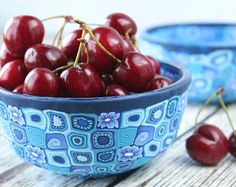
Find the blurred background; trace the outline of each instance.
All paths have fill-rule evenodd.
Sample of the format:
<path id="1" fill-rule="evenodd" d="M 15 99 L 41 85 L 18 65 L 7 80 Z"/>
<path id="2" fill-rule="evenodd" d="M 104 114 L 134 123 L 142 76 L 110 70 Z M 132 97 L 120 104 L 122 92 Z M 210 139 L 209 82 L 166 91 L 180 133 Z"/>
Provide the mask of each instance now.
<path id="1" fill-rule="evenodd" d="M 0 32 L 2 32 L 4 25 L 8 19 L 16 15 L 27 14 L 35 15 L 40 18 L 43 18 L 51 16 L 64 14 L 68 15 L 72 15 L 88 22 L 95 23 L 104 23 L 106 16 L 113 12 L 123 12 L 131 16 L 136 21 L 139 28 L 139 33 L 141 33 L 144 28 L 154 25 L 158 25 L 171 23 L 192 22 L 207 22 L 211 21 L 218 22 L 236 22 L 236 0 L 164 0 L 149 0 L 145 1 L 135 0 L 115 1 L 109 0 L 55 0 L 8 0 L 6 1 L 2 1 L 0 7 Z M 48 34 L 56 31 L 60 25 L 55 21 L 49 21 L 46 26 Z"/>

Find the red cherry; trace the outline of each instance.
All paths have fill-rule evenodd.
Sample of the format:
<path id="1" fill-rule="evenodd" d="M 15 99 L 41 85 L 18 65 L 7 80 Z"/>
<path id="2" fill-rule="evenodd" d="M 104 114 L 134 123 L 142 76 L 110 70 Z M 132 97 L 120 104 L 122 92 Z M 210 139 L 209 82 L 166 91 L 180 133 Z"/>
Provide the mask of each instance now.
<path id="1" fill-rule="evenodd" d="M 23 94 L 24 93 L 23 89 L 24 91 L 24 84 L 22 84 L 18 86 L 13 90 L 14 93 Z"/>
<path id="2" fill-rule="evenodd" d="M 21 58 L 13 56 L 7 49 L 5 45 L 6 44 L 3 44 L 0 50 L 0 67 L 2 67 L 7 63 L 14 60 L 18 59 L 20 60 Z"/>
<path id="3" fill-rule="evenodd" d="M 234 134 L 233 132 L 229 138 L 229 151 L 232 156 L 236 158 L 236 136 Z"/>
<path id="4" fill-rule="evenodd" d="M 63 82 L 64 89 L 68 94 L 69 96 L 76 97 L 93 97 L 98 96 L 102 93 L 103 89 L 103 84 L 101 79 L 99 75 L 96 71 L 91 65 L 83 63 L 80 64 L 76 66 L 78 67 L 74 67 L 64 70 L 61 75 L 61 78 Z"/>
<path id="5" fill-rule="evenodd" d="M 121 59 L 122 59 L 122 60 L 126 58 L 124 57 L 126 57 L 128 53 L 132 52 L 136 52 L 136 50 L 134 46 L 129 39 L 128 39 L 124 37 L 123 38 L 122 42 L 123 40 L 123 55 Z"/>
<path id="6" fill-rule="evenodd" d="M 113 75 L 107 74 L 102 74 L 101 77 L 103 81 L 105 84 L 106 85 L 110 84 L 114 82 L 114 80 L 112 76 Z"/>
<path id="7" fill-rule="evenodd" d="M 114 80 L 118 83 L 126 88 L 127 90 L 137 92 L 142 92 L 147 90 L 148 84 L 149 81 L 152 80 L 155 75 L 155 70 L 150 61 L 146 56 L 136 52 L 131 52 L 133 53 L 128 53 L 126 58 L 124 62 L 117 67 L 113 73 Z"/>
<path id="8" fill-rule="evenodd" d="M 107 85 L 105 93 L 106 96 L 122 96 L 127 95 L 129 94 L 128 90 L 127 90 L 123 87 L 117 84 L 109 84 L 111 85 Z"/>
<path id="9" fill-rule="evenodd" d="M 26 75 L 26 69 L 22 60 L 14 60 L 10 62 L 9 62 L 3 66 L 3 67 L 0 71 L 0 87 L 2 87 L 8 90 L 12 90 L 16 88 L 19 85 L 23 83 Z"/>
<path id="10" fill-rule="evenodd" d="M 31 71 L 28 74 L 25 79 L 24 84 L 24 93 L 29 95 L 44 96 L 50 96 L 52 97 L 57 96 L 57 95 L 59 91 L 59 79 L 53 72 L 48 69 L 44 68 L 36 68 Z"/>
<path id="11" fill-rule="evenodd" d="M 200 126 L 194 134 L 187 139 L 186 144 L 186 148 L 188 153 L 192 158 L 193 159 L 203 165 L 207 165 L 211 166 L 216 165 L 227 155 L 229 148 L 228 140 L 227 139 L 222 131 L 218 128 L 212 125 L 207 124 L 203 124 L 205 125 Z"/>
<path id="12" fill-rule="evenodd" d="M 150 56 L 147 56 L 150 60 L 155 68 L 156 72 L 156 74 L 160 74 L 160 62 L 154 58 Z"/>
<path id="13" fill-rule="evenodd" d="M 51 45 L 41 44 L 37 44 L 27 50 L 25 54 L 24 60 L 26 68 L 30 71 L 31 70 L 38 67 L 43 68 L 47 68 L 51 70 L 53 70 L 61 66 L 63 66 L 67 64 L 67 59 L 63 52 L 57 48 Z"/>
<path id="14" fill-rule="evenodd" d="M 102 27 L 98 27 L 92 30 L 93 33 L 99 42 L 112 54 L 117 58 L 121 59 L 123 56 L 123 40 L 117 31 L 110 27 L 104 27 L 106 26 Z M 90 51 L 89 52 L 90 59 L 90 63 L 98 72 L 103 73 L 108 73 L 112 72 L 115 67 L 117 63 L 116 62 L 113 58 L 109 56 L 91 39 L 90 38 L 88 42 Z M 84 63 L 86 60 L 86 53 L 84 50 L 84 53 L 81 58 Z"/>
<path id="15" fill-rule="evenodd" d="M 153 79 L 149 82 L 148 86 L 148 90 L 155 90 L 167 87 L 173 83 L 173 81 L 167 77 L 161 76 L 157 74 L 156 74 Z"/>
<path id="16" fill-rule="evenodd" d="M 25 16 L 20 16 L 14 17 L 8 21 L 4 30 L 3 37 L 5 43 L 7 48 L 11 53 L 12 55 L 22 57 L 24 56 L 26 50 L 30 47 L 35 44 L 41 43 L 43 39 L 44 35 L 44 27 L 41 21 L 35 17 L 31 16 L 23 15 Z"/>
<path id="17" fill-rule="evenodd" d="M 137 31 L 137 27 L 136 24 L 133 19 L 126 15 L 122 13 L 113 13 L 107 17 L 106 25 L 112 27 L 117 30 L 120 34 L 125 36 L 125 35 L 128 31 L 130 36 L 135 35 Z"/>
<path id="18" fill-rule="evenodd" d="M 76 30 L 66 35 L 63 39 L 61 45 L 61 49 L 64 54 L 65 54 L 68 59 L 69 60 L 70 60 L 74 61 L 76 57 L 77 52 L 79 47 L 80 41 L 77 39 L 80 39 L 82 34 L 82 29 L 77 29 L 79 30 Z"/>

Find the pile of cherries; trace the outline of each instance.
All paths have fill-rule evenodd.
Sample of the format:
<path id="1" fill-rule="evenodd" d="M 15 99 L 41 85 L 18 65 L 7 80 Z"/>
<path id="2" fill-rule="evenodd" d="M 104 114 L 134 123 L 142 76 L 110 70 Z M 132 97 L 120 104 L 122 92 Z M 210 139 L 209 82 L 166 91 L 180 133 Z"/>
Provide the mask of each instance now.
<path id="1" fill-rule="evenodd" d="M 233 126 L 233 124 L 229 115 L 225 104 L 221 96 L 221 93 L 225 90 L 221 87 L 217 92 L 212 95 L 199 111 L 197 115 L 195 120 L 196 124 L 196 128 L 194 134 L 187 138 L 186 143 L 186 148 L 188 153 L 192 159 L 203 165 L 209 166 L 213 166 L 218 164 L 228 153 L 229 152 L 232 156 L 236 158 L 236 132 Z M 227 138 L 223 132 L 217 127 L 211 124 L 201 124 L 201 126 L 197 128 L 197 119 L 203 108 L 211 102 L 216 96 L 218 98 L 223 110 L 224 110 L 228 118 L 230 126 L 231 126 L 233 132 L 227 140 Z"/>
<path id="2" fill-rule="evenodd" d="M 137 31 L 137 27 L 134 21 L 127 15 L 120 13 L 115 13 L 108 16 L 104 25 L 95 25 L 91 30 L 89 25 L 82 21 L 69 16 L 58 16 L 46 19 L 42 21 L 35 17 L 26 15 L 13 17 L 6 25 L 3 36 L 4 43 L 1 48 L 0 53 L 0 87 L 17 93 L 40 96 L 61 97 L 88 97 L 111 96 L 119 96 L 133 93 L 150 91 L 169 86 L 173 81 L 166 77 L 160 75 L 160 63 L 152 57 L 140 53 L 136 43 L 135 35 Z M 52 45 L 44 44 L 42 42 L 44 38 L 45 30 L 43 21 L 57 18 L 62 18 L 66 21 L 58 32 Z M 68 34 L 62 38 L 62 34 L 66 23 L 78 24 L 78 29 Z"/>

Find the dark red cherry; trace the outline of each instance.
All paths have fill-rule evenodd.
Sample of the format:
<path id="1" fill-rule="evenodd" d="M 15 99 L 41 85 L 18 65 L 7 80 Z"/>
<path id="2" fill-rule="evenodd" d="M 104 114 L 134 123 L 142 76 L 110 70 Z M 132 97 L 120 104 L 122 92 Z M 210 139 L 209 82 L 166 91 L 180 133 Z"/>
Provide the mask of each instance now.
<path id="1" fill-rule="evenodd" d="M 66 35 L 63 39 L 61 45 L 61 49 L 64 54 L 65 54 L 68 59 L 69 60 L 70 60 L 74 61 L 76 57 L 77 52 L 79 47 L 80 42 L 79 40 L 81 37 L 82 33 L 82 29 L 78 29 Z"/>
<path id="2" fill-rule="evenodd" d="M 53 97 L 58 95 L 60 85 L 59 80 L 59 78 L 50 70 L 46 68 L 36 68 L 29 72 L 25 79 L 24 84 L 24 93 L 29 95 L 42 96 L 49 96 Z"/>
<path id="3" fill-rule="evenodd" d="M 126 15 L 122 13 L 112 13 L 114 14 L 110 14 L 107 18 L 106 25 L 107 25 L 114 28 L 115 29 L 122 35 L 125 36 L 126 33 L 128 32 L 130 36 L 135 35 L 137 31 L 137 27 L 136 24 L 133 19 Z"/>
<path id="4" fill-rule="evenodd" d="M 123 55 L 122 60 L 125 59 L 126 55 L 131 52 L 136 52 L 136 50 L 134 46 L 129 39 L 128 39 L 124 37 L 122 37 L 123 39 Z"/>
<path id="5" fill-rule="evenodd" d="M 173 81 L 167 77 L 161 76 L 157 74 L 156 74 L 153 79 L 149 82 L 148 86 L 148 90 L 155 90 L 167 87 L 173 83 Z"/>
<path id="6" fill-rule="evenodd" d="M 101 77 L 103 81 L 105 84 L 106 85 L 110 84 L 114 82 L 114 80 L 111 74 L 102 74 Z"/>
<path id="7" fill-rule="evenodd" d="M 3 44 L 0 50 L 0 67 L 2 67 L 7 63 L 14 60 L 18 59 L 22 59 L 23 58 L 16 57 L 11 54 L 7 49 L 5 45 L 6 44 Z"/>
<path id="8" fill-rule="evenodd" d="M 129 94 L 128 90 L 127 90 L 123 87 L 117 84 L 110 84 L 108 85 L 107 85 L 105 93 L 106 96 L 122 96 L 127 95 Z"/>
<path id="9" fill-rule="evenodd" d="M 128 53 L 126 58 L 124 62 L 117 67 L 113 73 L 114 80 L 118 83 L 126 88 L 127 90 L 135 92 L 142 92 L 147 90 L 149 81 L 152 80 L 155 75 L 155 70 L 152 64 L 148 58 L 146 56 L 136 52 L 131 52 L 133 53 Z"/>
<path id="10" fill-rule="evenodd" d="M 3 66 L 3 67 L 0 71 L 0 87 L 4 88 L 8 90 L 12 90 L 16 88 L 19 85 L 23 83 L 26 75 L 26 69 L 22 60 L 14 60 L 10 62 L 9 62 Z"/>
<path id="11" fill-rule="evenodd" d="M 24 93 L 23 89 L 24 91 L 24 84 L 22 84 L 18 86 L 13 90 L 14 93 L 23 94 Z"/>
<path id="12" fill-rule="evenodd" d="M 99 42 L 112 54 L 117 58 L 121 59 L 123 56 L 123 40 L 117 31 L 110 27 L 106 27 L 104 26 L 102 27 L 98 27 L 92 30 L 92 31 Z M 90 59 L 90 63 L 98 72 L 103 73 L 108 73 L 112 72 L 115 67 L 117 63 L 113 58 L 109 56 L 91 39 L 89 39 L 89 49 L 90 49 L 89 53 Z M 82 56 L 82 61 L 86 61 L 86 56 L 84 53 Z"/>
<path id="13" fill-rule="evenodd" d="M 22 16 L 18 16 L 14 17 L 8 21 L 5 27 L 3 35 L 3 38 L 7 48 L 11 53 L 12 55 L 20 57 L 23 57 L 25 53 L 28 48 L 35 44 L 41 43 L 43 39 L 44 35 L 44 27 L 41 21 L 35 17 L 31 16 L 24 15 Z"/>
<path id="14" fill-rule="evenodd" d="M 78 67 L 74 67 L 64 70 L 60 76 L 63 82 L 64 89 L 69 96 L 74 97 L 91 97 L 100 96 L 103 90 L 103 84 L 101 79 L 99 75 L 96 71 L 91 65 L 83 63 L 80 64 L 76 66 Z"/>
<path id="15" fill-rule="evenodd" d="M 229 151 L 232 156 L 236 158 L 236 135 L 235 137 L 234 133 L 232 133 L 229 138 Z"/>
<path id="16" fill-rule="evenodd" d="M 37 44 L 27 50 L 25 54 L 24 60 L 26 68 L 30 71 L 31 70 L 38 67 L 43 68 L 47 68 L 51 70 L 53 70 L 61 66 L 63 66 L 67 64 L 67 59 L 63 52 L 56 47 L 55 47 L 51 45 L 41 44 Z"/>
<path id="17" fill-rule="evenodd" d="M 211 166 L 216 165 L 227 155 L 229 148 L 229 144 L 227 139 L 222 131 L 218 128 L 212 125 L 207 124 L 203 124 L 205 125 L 200 126 L 195 133 L 186 140 L 186 148 L 188 153 L 192 159 L 198 162 L 203 165 L 206 165 Z"/>
<path id="18" fill-rule="evenodd" d="M 154 58 L 150 56 L 147 56 L 150 60 L 155 68 L 156 72 L 156 74 L 160 74 L 160 62 Z"/>

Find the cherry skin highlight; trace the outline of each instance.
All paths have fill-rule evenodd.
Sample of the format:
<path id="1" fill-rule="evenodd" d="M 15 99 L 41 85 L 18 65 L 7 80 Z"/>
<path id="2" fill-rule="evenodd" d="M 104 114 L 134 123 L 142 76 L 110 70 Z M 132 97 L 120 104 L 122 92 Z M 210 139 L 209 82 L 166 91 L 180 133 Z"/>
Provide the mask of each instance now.
<path id="1" fill-rule="evenodd" d="M 29 71 L 35 68 L 47 68 L 51 70 L 53 70 L 59 67 L 63 66 L 67 64 L 67 59 L 63 52 L 56 47 L 55 47 L 51 45 L 41 44 L 37 44 L 30 48 L 26 51 L 24 59 L 25 65 L 28 71 Z"/>
<path id="2" fill-rule="evenodd" d="M 112 13 L 114 14 L 110 14 L 107 18 L 106 25 L 107 25 L 114 28 L 115 29 L 122 35 L 125 36 L 127 32 L 129 36 L 135 35 L 137 31 L 137 27 L 136 24 L 132 18 L 131 19 L 128 15 L 121 13 Z"/>
<path id="3" fill-rule="evenodd" d="M 3 35 L 3 39 L 5 43 L 7 48 L 11 53 L 12 55 L 20 57 L 23 57 L 25 53 L 28 48 L 35 44 L 41 43 L 43 39 L 44 35 L 44 27 L 41 21 L 37 18 L 32 16 L 24 15 L 22 16 L 18 16 L 14 17 L 8 21 L 5 27 Z"/>
<path id="4" fill-rule="evenodd" d="M 106 96 L 122 96 L 130 94 L 128 93 L 130 92 L 123 87 L 117 84 L 110 84 L 108 85 L 107 85 L 105 93 Z"/>
<path id="5" fill-rule="evenodd" d="M 14 60 L 10 62 L 9 62 L 3 66 L 3 67 L 0 71 L 0 87 L 4 88 L 11 91 L 17 87 L 19 85 L 23 83 L 26 75 L 26 69 L 22 60 Z"/>
<path id="6" fill-rule="evenodd" d="M 207 124 L 203 124 L 205 125 L 200 126 L 194 134 L 187 139 L 186 144 L 186 148 L 188 153 L 192 159 L 198 162 L 203 165 L 212 166 L 216 165 L 227 155 L 229 148 L 229 144 L 227 139 L 223 133 L 220 129 L 212 125 Z"/>
<path id="7" fill-rule="evenodd" d="M 65 91 L 69 96 L 74 97 L 94 97 L 99 96 L 102 94 L 103 90 L 103 84 L 101 79 L 99 75 L 96 71 L 91 65 L 83 63 L 82 63 L 74 67 L 72 67 L 63 71 L 60 77 L 61 77 L 63 84 L 62 82 Z"/>
<path id="8" fill-rule="evenodd" d="M 155 70 L 152 64 L 148 58 L 140 53 L 134 52 L 130 53 L 128 53 L 126 58 L 124 62 L 117 67 L 113 73 L 114 80 L 119 84 L 124 87 L 128 90 L 134 92 L 140 92 L 147 91 L 148 87 L 148 82 L 154 78 L 155 74 Z"/>
<path id="9" fill-rule="evenodd" d="M 70 60 L 74 61 L 76 57 L 76 56 L 80 43 L 79 39 L 81 38 L 82 33 L 82 29 L 77 29 L 70 33 L 65 36 L 62 41 L 61 45 L 61 49 L 64 54 L 65 54 L 68 59 L 69 60 Z"/>
<path id="10" fill-rule="evenodd" d="M 54 97 L 58 95 L 60 86 L 59 79 L 53 72 L 46 68 L 36 68 L 31 71 L 28 74 L 25 79 L 24 84 L 24 93 L 29 95 L 42 96 L 47 96 Z"/>

